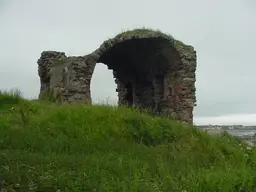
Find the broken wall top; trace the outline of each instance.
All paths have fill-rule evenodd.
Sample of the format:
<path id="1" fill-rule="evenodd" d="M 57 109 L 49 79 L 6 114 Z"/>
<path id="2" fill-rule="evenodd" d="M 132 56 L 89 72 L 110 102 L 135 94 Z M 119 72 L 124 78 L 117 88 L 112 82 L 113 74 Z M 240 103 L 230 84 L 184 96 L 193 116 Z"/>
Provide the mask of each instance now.
<path id="1" fill-rule="evenodd" d="M 110 49 L 115 45 L 121 43 L 125 41 L 137 39 L 155 39 L 157 38 L 166 40 L 166 43 L 173 47 L 174 49 L 178 51 L 181 57 L 185 56 L 186 58 L 190 57 L 193 59 L 195 56 L 195 51 L 193 46 L 187 45 L 180 41 L 175 39 L 170 35 L 165 34 L 158 30 L 144 29 L 136 29 L 134 30 L 126 31 L 119 34 L 115 36 L 115 37 L 105 41 L 101 44 L 99 48 L 90 54 L 85 56 L 92 58 L 90 59 L 94 61 L 95 63 L 100 62 L 100 59 L 103 54 Z"/>

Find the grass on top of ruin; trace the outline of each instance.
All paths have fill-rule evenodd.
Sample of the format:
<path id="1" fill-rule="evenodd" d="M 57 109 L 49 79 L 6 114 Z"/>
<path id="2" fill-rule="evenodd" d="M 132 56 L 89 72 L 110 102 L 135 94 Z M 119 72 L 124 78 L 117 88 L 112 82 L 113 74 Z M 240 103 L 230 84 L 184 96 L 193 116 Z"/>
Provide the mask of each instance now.
<path id="1" fill-rule="evenodd" d="M 175 43 L 177 45 L 185 45 L 182 41 L 175 39 L 172 35 L 165 33 L 158 29 L 156 30 L 144 27 L 140 27 L 142 28 L 137 28 L 130 30 L 124 30 L 120 33 L 114 37 L 114 39 L 119 38 L 135 36 L 147 36 L 151 37 L 154 36 L 159 37 L 159 36 L 171 41 L 174 40 L 173 43 Z M 113 38 L 109 39 L 112 40 L 112 39 Z M 108 41 L 109 40 L 105 41 L 108 42 Z"/>
<path id="2" fill-rule="evenodd" d="M 226 134 L 219 136 L 209 135 L 193 127 L 179 124 L 166 118 L 154 117 L 123 107 L 118 108 L 98 105 L 94 106 L 72 104 L 56 105 L 50 102 L 42 101 L 29 101 L 21 98 L 18 92 L 0 92 L 0 191 L 17 191 L 21 192 L 38 191 L 56 192 L 65 191 L 80 192 L 78 191 L 133 192 L 145 191 L 150 192 L 162 191 L 195 192 L 201 191 L 214 192 L 220 191 L 224 192 L 251 191 L 256 185 L 255 175 L 256 167 L 256 149 L 248 147 L 245 143 Z"/>

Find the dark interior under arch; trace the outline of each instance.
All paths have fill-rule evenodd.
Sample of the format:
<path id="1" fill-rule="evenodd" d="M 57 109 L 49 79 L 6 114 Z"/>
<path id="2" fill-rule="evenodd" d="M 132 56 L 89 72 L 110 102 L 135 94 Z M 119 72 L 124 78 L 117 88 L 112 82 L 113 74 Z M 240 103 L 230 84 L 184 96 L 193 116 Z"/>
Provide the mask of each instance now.
<path id="1" fill-rule="evenodd" d="M 158 98 L 157 94 L 164 94 L 164 85 L 157 86 L 153 83 L 159 83 L 159 76 L 164 77 L 171 68 L 174 59 L 172 56 L 175 51 L 173 47 L 167 39 L 161 38 L 143 38 L 139 39 L 134 39 L 123 41 L 114 45 L 109 49 L 103 53 L 99 59 L 99 62 L 106 64 L 108 68 L 114 70 L 115 78 L 118 79 L 119 85 L 119 91 L 122 92 L 119 96 L 119 104 L 125 104 L 129 106 L 135 106 L 137 107 L 155 109 L 155 111 L 159 111 L 160 107 L 160 103 L 154 99 Z"/>
<path id="2" fill-rule="evenodd" d="M 114 44 L 111 48 L 101 55 L 98 61 L 107 65 L 108 65 L 109 69 L 112 69 L 117 72 L 117 77 L 122 81 L 123 73 L 135 77 L 137 81 L 143 81 L 155 75 L 164 73 L 167 69 L 172 58 L 170 58 L 170 54 L 173 50 L 173 48 L 167 40 L 163 38 L 145 38 L 141 39 L 133 39 L 124 41 L 120 43 Z"/>

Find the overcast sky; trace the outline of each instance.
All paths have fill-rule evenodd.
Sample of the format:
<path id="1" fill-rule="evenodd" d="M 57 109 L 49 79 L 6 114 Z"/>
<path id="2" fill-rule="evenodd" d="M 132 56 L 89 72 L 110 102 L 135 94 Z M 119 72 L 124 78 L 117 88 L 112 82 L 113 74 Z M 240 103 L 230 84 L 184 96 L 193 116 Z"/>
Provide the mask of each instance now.
<path id="1" fill-rule="evenodd" d="M 198 105 L 194 111 L 195 123 L 256 123 L 256 67 L 255 63 L 256 39 L 256 0 L 250 0 L 131 0 L 127 1 L 121 0 L 96 0 L 92 1 L 86 0 L 0 0 L 0 89 L 20 88 L 25 98 L 37 98 L 39 91 L 40 83 L 37 71 L 37 61 L 42 51 L 47 50 L 64 51 L 68 56 L 75 55 L 84 55 L 98 48 L 103 41 L 114 36 L 124 30 L 142 27 L 157 29 L 172 35 L 187 44 L 193 45 L 197 51 L 198 61 L 196 86 Z M 116 87 L 112 74 L 103 64 L 97 64 L 92 81 L 92 96 L 94 101 L 104 101 L 107 97 L 110 102 L 117 101 Z"/>

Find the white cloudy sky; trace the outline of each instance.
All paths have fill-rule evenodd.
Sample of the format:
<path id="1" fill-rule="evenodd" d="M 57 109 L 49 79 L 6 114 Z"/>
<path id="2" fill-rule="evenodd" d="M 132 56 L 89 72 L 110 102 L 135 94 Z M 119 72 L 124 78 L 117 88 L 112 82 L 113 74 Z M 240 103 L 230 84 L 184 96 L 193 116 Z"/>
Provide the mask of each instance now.
<path id="1" fill-rule="evenodd" d="M 170 34 L 186 43 L 194 46 L 198 54 L 197 80 L 196 84 L 198 105 L 194 112 L 196 123 L 200 124 L 205 123 L 222 124 L 231 123 L 256 124 L 256 77 L 255 73 L 256 69 L 254 56 L 256 41 L 256 4 L 255 0 L 142 0 L 96 0 L 92 1 L 86 0 L 0 0 L 0 89 L 20 88 L 26 98 L 34 98 L 38 96 L 40 84 L 37 72 L 37 61 L 42 51 L 47 50 L 63 51 L 68 55 L 84 55 L 99 47 L 104 40 L 111 37 L 124 30 L 145 26 L 149 28 L 158 29 Z M 94 101 L 103 101 L 106 97 L 111 101 L 115 102 L 117 98 L 115 91 L 116 86 L 111 72 L 102 64 L 97 65 L 92 82 L 92 96 Z"/>

